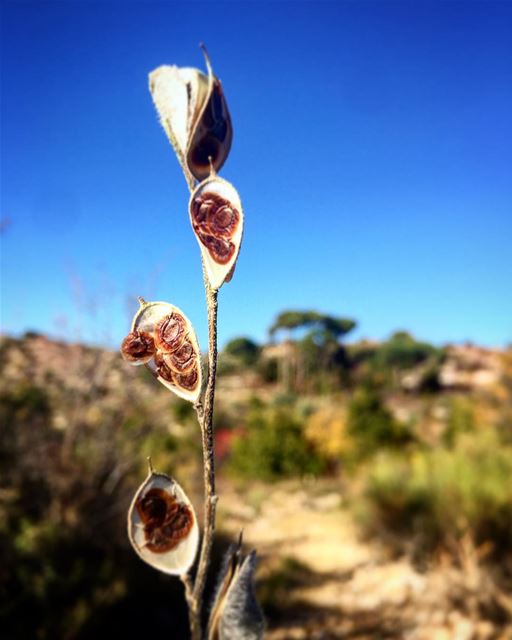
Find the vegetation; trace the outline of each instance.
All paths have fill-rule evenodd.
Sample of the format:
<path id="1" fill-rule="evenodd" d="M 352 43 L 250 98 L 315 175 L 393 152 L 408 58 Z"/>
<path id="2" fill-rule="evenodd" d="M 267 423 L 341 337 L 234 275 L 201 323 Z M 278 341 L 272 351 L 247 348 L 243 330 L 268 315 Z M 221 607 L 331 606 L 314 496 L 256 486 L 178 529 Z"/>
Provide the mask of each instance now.
<path id="1" fill-rule="evenodd" d="M 348 433 L 357 444 L 355 453 L 359 459 L 370 456 L 382 448 L 403 446 L 412 440 L 412 435 L 405 425 L 396 419 L 385 405 L 380 395 L 373 387 L 366 385 L 357 388 L 349 404 L 347 429 Z"/>
<path id="2" fill-rule="evenodd" d="M 401 333 L 380 344 L 335 342 L 345 357 L 337 361 L 328 353 L 328 369 L 315 368 L 327 343 L 297 335 L 269 345 L 257 345 L 247 338 L 229 342 L 221 356 L 232 361 L 218 381 L 216 430 L 225 445 L 220 463 L 229 477 L 245 482 L 328 477 L 330 486 L 336 486 L 368 535 L 390 542 L 394 549 L 427 559 L 436 551 L 451 553 L 459 541 L 469 537 L 505 575 L 512 555 L 512 354 L 485 351 L 470 347 L 440 350 Z M 90 638 L 107 628 L 127 633 L 169 633 L 169 629 L 187 629 L 187 615 L 178 586 L 175 598 L 168 594 L 172 582 L 145 568 L 128 548 L 125 532 L 125 513 L 141 474 L 144 455 L 153 454 L 155 466 L 168 468 L 185 481 L 195 499 L 200 492 L 196 419 L 189 403 L 169 397 L 165 389 L 148 392 L 148 381 L 140 368 L 126 370 L 115 353 L 52 342 L 42 336 L 30 335 L 20 340 L 4 339 L 0 345 L 4 385 L 0 398 L 0 475 L 0 592 L 4 635 L 10 638 Z M 267 588 L 287 591 L 279 563 L 262 592 L 271 621 L 280 617 L 268 604 L 274 598 Z M 469 382 L 490 357 L 497 369 L 495 379 L 482 386 Z M 286 576 L 307 580 L 303 569 L 286 565 Z M 293 373 L 303 365 L 308 379 L 282 375 L 289 364 Z M 425 372 L 435 367 L 437 385 L 424 387 Z M 446 383 L 446 371 L 457 370 L 460 377 Z M 269 362 L 274 362 L 275 377 L 264 375 Z M 311 362 L 300 352 L 306 343 L 311 349 Z"/>
<path id="3" fill-rule="evenodd" d="M 235 476 L 250 477 L 270 481 L 291 476 L 318 475 L 325 469 L 326 461 L 308 442 L 304 435 L 304 424 L 290 407 L 264 407 L 257 403 L 250 411 L 247 418 L 247 431 L 235 440 L 230 461 L 231 470 Z"/>
<path id="4" fill-rule="evenodd" d="M 367 502 L 366 523 L 374 532 L 382 527 L 414 537 L 423 551 L 430 550 L 441 544 L 447 545 L 469 533 L 476 544 L 491 543 L 497 555 L 512 551 L 512 448 L 502 443 L 497 432 L 491 428 L 460 436 L 451 448 L 419 449 L 406 456 L 387 452 L 377 456 L 368 472 L 366 491 Z"/>

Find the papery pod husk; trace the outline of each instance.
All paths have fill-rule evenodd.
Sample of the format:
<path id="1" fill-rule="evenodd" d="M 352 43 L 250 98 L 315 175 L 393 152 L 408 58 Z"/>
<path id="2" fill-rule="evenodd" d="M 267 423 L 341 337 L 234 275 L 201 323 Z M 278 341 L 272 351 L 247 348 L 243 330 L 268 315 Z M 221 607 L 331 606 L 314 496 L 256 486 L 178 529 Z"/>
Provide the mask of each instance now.
<path id="1" fill-rule="evenodd" d="M 196 402 L 201 392 L 202 380 L 201 357 L 198 341 L 192 325 L 186 315 L 178 307 L 166 302 L 147 302 L 140 298 L 141 306 L 135 315 L 132 323 L 131 332 L 137 330 L 146 332 L 154 335 L 156 324 L 171 313 L 177 313 L 183 318 L 186 324 L 186 338 L 194 349 L 194 370 L 196 374 L 194 384 L 184 385 L 185 378 L 178 373 L 171 371 L 166 378 L 159 374 L 159 369 L 156 363 L 163 356 L 167 363 L 172 359 L 172 355 L 163 353 L 157 348 L 154 360 L 148 364 L 155 376 L 161 383 L 180 397 L 191 402 Z M 190 372 L 184 374 L 190 382 L 191 377 Z M 171 364 L 169 368 L 173 369 Z"/>
<path id="2" fill-rule="evenodd" d="M 222 167 L 229 153 L 233 136 L 231 120 L 220 81 L 215 77 L 206 51 L 203 46 L 208 75 L 197 69 L 164 65 L 151 72 L 149 76 L 150 91 L 162 124 L 173 146 L 187 178 L 191 176 L 201 181 L 210 174 L 210 161 L 216 171 Z"/>
<path id="3" fill-rule="evenodd" d="M 230 116 L 220 80 L 214 75 L 208 55 L 203 46 L 203 51 L 208 72 L 208 93 L 201 108 L 199 109 L 191 130 L 186 157 L 188 168 L 197 180 L 204 180 L 210 173 L 210 168 L 212 165 L 215 171 L 219 171 L 228 157 L 232 142 L 233 130 Z"/>
<path id="4" fill-rule="evenodd" d="M 228 282 L 233 274 L 240 249 L 243 235 L 244 216 L 240 196 L 232 184 L 213 173 L 196 187 L 191 195 L 189 203 L 189 214 L 193 230 L 200 247 L 209 281 L 212 289 L 216 290 L 220 288 L 224 282 Z M 212 203 L 208 210 L 212 212 L 223 212 L 229 206 L 235 215 L 236 223 L 229 228 L 220 229 L 218 225 L 213 225 L 209 222 L 210 214 L 203 220 L 198 220 L 197 214 L 200 207 L 200 201 L 206 207 L 208 203 Z"/>
<path id="5" fill-rule="evenodd" d="M 199 528 L 193 507 L 185 492 L 175 480 L 167 475 L 154 472 L 151 467 L 149 475 L 136 492 L 128 513 L 128 537 L 134 549 L 141 559 L 159 571 L 172 575 L 183 575 L 189 570 L 195 559 L 199 543 Z M 154 518 L 149 518 L 147 514 L 153 514 Z"/>
<path id="6" fill-rule="evenodd" d="M 231 545 L 225 557 L 220 572 L 220 576 L 215 593 L 208 626 L 208 640 L 260 640 L 264 637 L 265 623 L 263 613 L 257 601 L 254 591 L 254 575 L 256 564 L 256 555 L 254 550 L 244 558 L 241 553 L 241 538 L 238 545 Z"/>
<path id="7" fill-rule="evenodd" d="M 149 73 L 149 88 L 162 125 L 173 147 L 181 166 L 188 180 L 192 180 L 186 164 L 186 155 L 191 132 L 194 121 L 194 116 L 205 102 L 208 92 L 209 84 L 208 77 L 197 69 L 187 67 L 181 68 L 176 66 L 163 65 Z"/>

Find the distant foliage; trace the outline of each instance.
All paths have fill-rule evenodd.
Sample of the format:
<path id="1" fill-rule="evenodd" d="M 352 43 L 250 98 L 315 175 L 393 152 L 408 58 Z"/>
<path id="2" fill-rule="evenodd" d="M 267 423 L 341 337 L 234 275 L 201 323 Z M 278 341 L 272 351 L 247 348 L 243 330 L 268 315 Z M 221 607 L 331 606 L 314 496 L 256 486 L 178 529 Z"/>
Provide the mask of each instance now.
<path id="1" fill-rule="evenodd" d="M 459 436 L 462 434 L 475 431 L 476 426 L 474 404 L 467 398 L 459 397 L 455 397 L 449 400 L 448 409 L 448 415 L 446 427 L 443 434 L 443 441 L 449 446 L 453 446 Z"/>
<path id="2" fill-rule="evenodd" d="M 280 330 L 284 330 L 293 331 L 299 329 L 311 329 L 318 332 L 324 331 L 334 337 L 338 338 L 349 332 L 356 326 L 356 322 L 351 319 L 336 317 L 310 310 L 304 311 L 290 310 L 281 312 L 277 317 L 269 330 L 269 334 L 272 336 Z"/>
<path id="3" fill-rule="evenodd" d="M 352 384 L 359 384 L 368 379 L 380 379 L 380 384 L 384 384 L 390 389 L 401 389 L 405 372 L 414 371 L 416 380 L 414 386 L 416 393 L 434 393 L 440 390 L 439 376 L 440 367 L 446 356 L 445 351 L 426 342 L 418 341 L 410 334 L 404 331 L 393 333 L 388 340 L 380 343 L 362 342 L 348 347 L 348 356 Z"/>
<path id="4" fill-rule="evenodd" d="M 384 404 L 378 390 L 368 384 L 356 390 L 348 406 L 347 432 L 355 442 L 355 453 L 358 458 L 363 458 L 373 454 L 382 447 L 392 447 L 404 445 L 412 440 L 412 435 L 405 425 L 396 420 Z"/>
<path id="5" fill-rule="evenodd" d="M 305 392 L 328 393 L 339 387 L 341 382 L 345 382 L 348 365 L 345 348 L 341 343 L 342 338 L 356 327 L 356 322 L 351 319 L 323 314 L 313 310 L 300 311 L 290 310 L 279 314 L 269 329 L 269 334 L 273 339 L 278 333 L 285 334 L 288 346 L 287 355 L 283 357 L 278 365 L 278 380 L 287 390 L 299 393 Z"/>
<path id="6" fill-rule="evenodd" d="M 365 519 L 367 527 L 376 532 L 382 526 L 416 538 L 424 549 L 431 549 L 440 543 L 447 543 L 469 532 L 477 544 L 492 541 L 500 552 L 512 549 L 512 446 L 503 444 L 496 430 L 488 428 L 461 435 L 452 448 L 420 449 L 407 456 L 396 453 L 383 453 L 376 458 L 368 470 Z"/>
<path id="7" fill-rule="evenodd" d="M 234 442 L 230 463 L 231 471 L 238 475 L 266 480 L 275 480 L 279 478 L 321 473 L 326 468 L 326 460 L 318 454 L 304 436 L 304 423 L 289 407 L 265 407 L 260 405 L 252 408 L 247 423 L 247 431 Z"/>
<path id="8" fill-rule="evenodd" d="M 224 348 L 222 354 L 232 359 L 235 363 L 245 367 L 251 367 L 257 364 L 260 355 L 261 347 L 255 342 L 249 338 L 245 337 L 239 337 L 228 342 Z"/>
<path id="9" fill-rule="evenodd" d="M 395 367 L 403 369 L 410 368 L 424 361 L 437 353 L 437 349 L 430 344 L 416 341 L 410 334 L 404 331 L 400 331 L 394 333 L 388 341 L 384 343 L 376 352 L 375 357 L 375 365 L 383 367 Z"/>
<path id="10" fill-rule="evenodd" d="M 342 405 L 338 406 L 325 406 L 318 409 L 309 415 L 306 420 L 305 431 L 305 435 L 308 440 L 313 443 L 318 452 L 332 463 L 339 463 L 334 465 L 338 467 L 341 460 L 352 453 L 354 446 L 354 441 L 348 432 L 348 417 L 346 407 Z"/>

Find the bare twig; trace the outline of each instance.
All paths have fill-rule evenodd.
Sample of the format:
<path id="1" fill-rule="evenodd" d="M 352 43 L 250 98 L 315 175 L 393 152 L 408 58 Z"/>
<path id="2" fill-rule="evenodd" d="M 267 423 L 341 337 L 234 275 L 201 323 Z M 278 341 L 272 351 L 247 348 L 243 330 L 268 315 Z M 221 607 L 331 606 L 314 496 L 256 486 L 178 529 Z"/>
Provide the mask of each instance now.
<path id="1" fill-rule="evenodd" d="M 192 640 L 201 640 L 202 636 L 201 616 L 202 600 L 210 559 L 215 528 L 217 496 L 215 490 L 214 444 L 213 421 L 217 360 L 217 329 L 218 291 L 212 289 L 203 262 L 203 272 L 208 318 L 208 379 L 203 401 L 199 401 L 194 405 L 201 430 L 203 458 L 204 500 L 204 512 L 203 535 L 197 572 L 193 584 L 189 574 L 181 577 L 185 587 L 185 594 L 189 611 L 189 617 Z M 191 193 L 194 188 L 194 182 L 189 180 L 188 185 Z"/>
<path id="2" fill-rule="evenodd" d="M 208 379 L 204 399 L 204 405 L 197 403 L 195 407 L 201 429 L 203 458 L 204 496 L 204 517 L 203 536 L 198 567 L 194 583 L 192 588 L 189 574 L 182 578 L 186 588 L 186 597 L 189 609 L 189 617 L 192 640 L 201 640 L 202 635 L 201 626 L 201 604 L 209 565 L 215 525 L 217 496 L 215 492 L 213 417 L 217 360 L 217 326 L 218 292 L 211 289 L 208 279 L 205 272 L 205 287 L 208 315 L 209 337 L 208 360 Z"/>
<path id="3" fill-rule="evenodd" d="M 193 640 L 200 640 L 201 636 L 201 626 L 200 613 L 197 608 L 197 603 L 193 596 L 193 586 L 190 574 L 186 573 L 179 576 L 185 588 L 185 596 L 188 608 L 189 622 L 191 634 Z"/>
<path id="4" fill-rule="evenodd" d="M 218 498 L 215 492 L 214 446 L 213 429 L 213 417 L 217 360 L 217 326 L 218 292 L 211 289 L 207 278 L 205 276 L 205 284 L 208 313 L 209 337 L 208 362 L 208 381 L 205 393 L 204 408 L 201 424 L 203 456 L 204 495 L 205 499 L 204 512 L 204 531 L 198 568 L 195 580 L 193 595 L 196 602 L 201 602 L 205 584 L 215 526 L 216 505 Z"/>

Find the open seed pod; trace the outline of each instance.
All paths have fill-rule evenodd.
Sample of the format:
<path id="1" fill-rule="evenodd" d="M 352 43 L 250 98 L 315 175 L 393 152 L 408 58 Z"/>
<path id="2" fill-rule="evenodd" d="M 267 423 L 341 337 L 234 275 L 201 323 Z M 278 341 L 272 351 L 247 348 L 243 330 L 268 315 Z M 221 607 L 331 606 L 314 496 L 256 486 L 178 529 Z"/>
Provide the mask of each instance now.
<path id="1" fill-rule="evenodd" d="M 221 168 L 229 153 L 232 140 L 232 124 L 220 81 L 215 77 L 206 51 L 203 46 L 208 75 L 196 69 L 164 65 L 159 67 L 150 73 L 149 78 L 150 91 L 164 128 L 175 150 L 186 176 L 193 175 L 198 181 L 206 178 L 210 172 L 210 159 L 216 171 Z"/>
<path id="2" fill-rule="evenodd" d="M 239 195 L 232 184 L 213 173 L 210 177 L 200 183 L 192 193 L 189 203 L 189 213 L 192 226 L 199 244 L 210 283 L 213 289 L 218 289 L 223 283 L 231 278 L 238 255 L 241 243 L 243 230 L 243 211 Z"/>
<path id="3" fill-rule="evenodd" d="M 146 364 L 162 384 L 181 397 L 192 402 L 196 402 L 201 391 L 202 378 L 200 350 L 194 330 L 189 320 L 179 308 L 166 302 L 148 302 L 140 299 L 140 307 L 134 317 L 130 333 L 123 341 L 121 350 L 124 358 L 132 364 Z"/>
<path id="4" fill-rule="evenodd" d="M 150 465 L 150 474 L 136 492 L 128 513 L 128 536 L 135 551 L 143 560 L 159 571 L 173 575 L 181 575 L 187 572 L 195 560 L 199 541 L 199 528 L 192 504 L 179 484 L 172 478 L 166 475 L 154 472 Z"/>
<path id="5" fill-rule="evenodd" d="M 241 536 L 238 544 L 230 546 L 224 560 L 216 590 L 208 625 L 208 640 L 261 640 L 264 634 L 265 626 L 264 616 L 255 596 L 254 589 L 254 574 L 256 563 L 256 556 L 254 551 L 244 558 L 242 554 L 241 545 L 242 541 Z"/>

